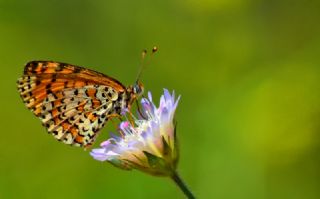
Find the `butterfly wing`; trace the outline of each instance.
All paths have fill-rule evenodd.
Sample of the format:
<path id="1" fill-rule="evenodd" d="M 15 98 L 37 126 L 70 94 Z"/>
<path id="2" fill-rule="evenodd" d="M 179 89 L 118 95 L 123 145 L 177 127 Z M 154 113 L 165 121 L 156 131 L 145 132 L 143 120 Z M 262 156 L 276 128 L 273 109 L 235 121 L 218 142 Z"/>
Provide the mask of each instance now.
<path id="1" fill-rule="evenodd" d="M 23 76 L 18 81 L 18 89 L 23 100 L 26 105 L 36 116 L 40 118 L 43 124 L 52 135 L 57 139 L 67 144 L 79 146 L 87 146 L 91 145 L 100 130 L 104 125 L 110 116 L 119 112 L 119 101 L 123 101 L 121 98 L 125 96 L 125 87 L 118 81 L 101 73 L 80 67 L 68 64 L 56 62 L 40 61 L 34 61 L 28 63 L 25 68 Z"/>

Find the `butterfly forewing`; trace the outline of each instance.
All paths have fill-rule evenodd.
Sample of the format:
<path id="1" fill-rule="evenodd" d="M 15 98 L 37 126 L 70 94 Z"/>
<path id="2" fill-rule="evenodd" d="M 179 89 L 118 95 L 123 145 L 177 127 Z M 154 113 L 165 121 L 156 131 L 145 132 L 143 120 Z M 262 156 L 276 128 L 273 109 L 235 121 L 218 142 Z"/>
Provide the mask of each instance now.
<path id="1" fill-rule="evenodd" d="M 87 146 L 91 145 L 100 130 L 112 114 L 120 114 L 121 108 L 125 106 L 126 91 L 124 86 L 115 79 L 94 71 L 73 65 L 56 62 L 40 61 L 34 61 L 28 63 L 25 68 L 24 74 L 18 81 L 18 89 L 23 100 L 26 105 L 36 116 L 40 118 L 43 124 L 52 135 L 57 139 L 67 144 L 79 146 Z"/>

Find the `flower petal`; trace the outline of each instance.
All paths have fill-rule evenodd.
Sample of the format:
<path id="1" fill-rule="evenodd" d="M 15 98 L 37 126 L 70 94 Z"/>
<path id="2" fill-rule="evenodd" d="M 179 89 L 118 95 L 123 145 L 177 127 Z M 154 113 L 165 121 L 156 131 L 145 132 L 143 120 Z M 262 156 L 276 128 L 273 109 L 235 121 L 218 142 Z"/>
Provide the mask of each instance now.
<path id="1" fill-rule="evenodd" d="M 111 138 L 100 144 L 101 148 L 93 149 L 90 154 L 96 159 L 100 161 L 107 161 L 123 169 L 138 169 L 156 175 L 168 175 L 176 166 L 178 155 L 177 153 L 168 153 L 175 150 L 175 140 L 174 131 L 175 127 L 173 121 L 176 108 L 180 99 L 180 95 L 175 101 L 175 92 L 170 93 L 167 89 L 164 89 L 163 94 L 160 98 L 159 106 L 157 107 L 153 101 L 151 92 L 148 92 L 148 98 L 142 98 L 140 102 L 142 109 L 141 111 L 142 115 L 138 115 L 139 120 L 135 118 L 134 124 L 130 121 L 120 122 L 119 129 L 121 136 L 111 135 Z M 153 162 L 150 166 L 150 160 L 158 160 Z M 157 158 L 149 158 L 151 157 L 159 157 Z"/>

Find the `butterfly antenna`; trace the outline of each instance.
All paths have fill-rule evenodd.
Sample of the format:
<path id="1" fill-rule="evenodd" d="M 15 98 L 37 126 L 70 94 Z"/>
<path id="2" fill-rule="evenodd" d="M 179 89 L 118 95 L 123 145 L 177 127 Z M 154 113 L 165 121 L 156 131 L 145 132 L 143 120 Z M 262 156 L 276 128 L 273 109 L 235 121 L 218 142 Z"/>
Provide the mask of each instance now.
<path id="1" fill-rule="evenodd" d="M 143 70 L 145 61 L 145 58 L 147 54 L 147 50 L 145 49 L 144 49 L 141 54 L 141 60 L 139 69 L 137 74 L 136 81 L 137 81 L 139 80 Z"/>
<path id="2" fill-rule="evenodd" d="M 141 62 L 139 70 L 137 76 L 136 81 L 137 83 L 140 78 L 143 70 L 146 66 L 150 64 L 152 58 L 155 53 L 155 51 L 156 53 L 158 49 L 155 45 L 152 49 L 151 55 L 150 56 L 147 62 L 145 62 L 145 59 L 147 54 L 147 50 L 145 49 L 142 51 Z"/>

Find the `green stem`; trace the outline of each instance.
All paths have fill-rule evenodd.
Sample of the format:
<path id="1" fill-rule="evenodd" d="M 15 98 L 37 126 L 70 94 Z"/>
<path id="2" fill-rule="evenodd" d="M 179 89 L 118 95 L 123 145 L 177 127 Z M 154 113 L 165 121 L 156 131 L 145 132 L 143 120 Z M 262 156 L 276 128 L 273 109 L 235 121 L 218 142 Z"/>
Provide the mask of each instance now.
<path id="1" fill-rule="evenodd" d="M 177 172 L 176 173 L 175 171 L 171 177 L 172 179 L 176 184 L 184 193 L 187 197 L 189 199 L 195 199 L 195 197 L 192 193 L 188 188 L 181 178 L 180 177 Z"/>

